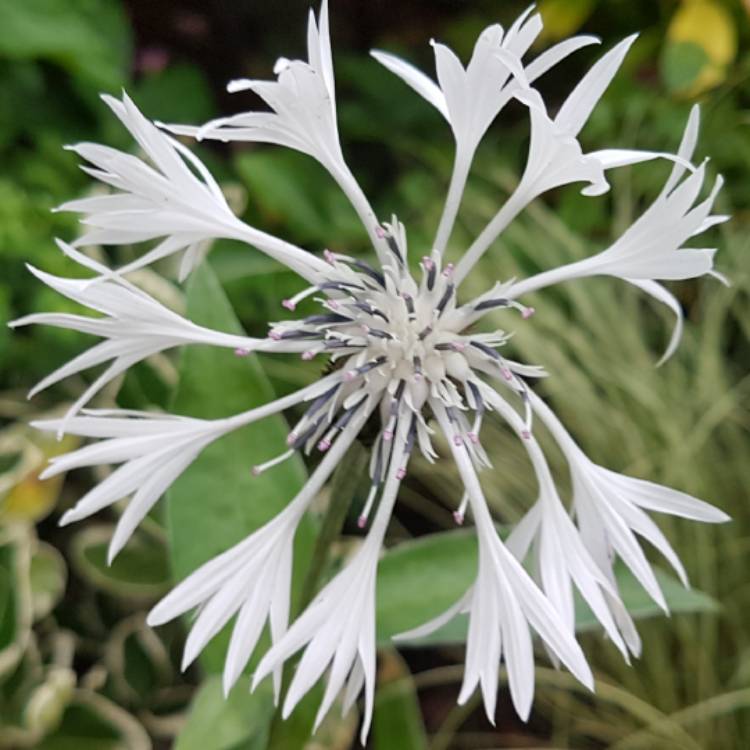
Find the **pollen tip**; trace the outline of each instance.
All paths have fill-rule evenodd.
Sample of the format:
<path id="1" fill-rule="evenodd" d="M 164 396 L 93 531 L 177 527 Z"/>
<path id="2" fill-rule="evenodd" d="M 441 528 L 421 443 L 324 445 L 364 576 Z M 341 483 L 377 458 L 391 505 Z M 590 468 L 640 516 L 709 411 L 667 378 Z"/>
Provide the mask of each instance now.
<path id="1" fill-rule="evenodd" d="M 254 478 L 258 476 L 262 473 L 262 469 L 258 466 L 253 466 L 251 470 L 251 474 Z"/>
<path id="2" fill-rule="evenodd" d="M 363 529 L 366 525 L 367 521 L 367 517 L 364 515 L 360 515 L 357 520 L 357 525 L 359 529 Z"/>
<path id="3" fill-rule="evenodd" d="M 303 352 L 301 355 L 301 359 L 307 361 L 312 360 L 315 356 L 315 352 L 314 352 L 310 350 Z"/>
<path id="4" fill-rule="evenodd" d="M 288 446 L 291 446 L 297 441 L 298 437 L 295 432 L 291 432 L 287 437 L 286 441 Z"/>
<path id="5" fill-rule="evenodd" d="M 329 300 L 328 300 L 327 304 L 329 308 L 335 310 L 339 309 L 338 301 L 331 299 Z"/>
<path id="6" fill-rule="evenodd" d="M 512 378 L 512 373 L 510 369 L 506 367 L 503 367 L 501 371 L 503 376 L 505 379 L 510 381 Z"/>
<path id="7" fill-rule="evenodd" d="M 453 342 L 451 346 L 452 346 L 453 350 L 457 351 L 458 352 L 463 352 L 465 349 L 465 344 L 462 342 Z"/>
<path id="8" fill-rule="evenodd" d="M 459 511 L 455 511 L 453 514 L 453 518 L 456 524 L 460 526 L 461 525 L 463 525 L 464 521 L 464 514 Z"/>
<path id="9" fill-rule="evenodd" d="M 283 307 L 293 312 L 296 308 L 296 304 L 290 299 L 286 299 L 281 302 Z"/>
<path id="10" fill-rule="evenodd" d="M 334 255 L 329 249 L 325 249 L 323 253 L 324 258 L 329 264 L 333 265 L 335 261 L 335 259 Z"/>
<path id="11" fill-rule="evenodd" d="M 346 371 L 343 376 L 343 380 L 346 382 L 351 382 L 355 379 L 357 375 L 356 371 L 355 371 L 349 370 L 351 371 Z"/>
<path id="12" fill-rule="evenodd" d="M 383 440 L 387 442 L 388 441 L 392 440 L 393 436 L 393 432 L 389 430 L 385 430 L 383 434 Z"/>
<path id="13" fill-rule="evenodd" d="M 475 445 L 479 443 L 479 439 L 478 435 L 474 432 L 467 432 L 467 436 L 472 444 L 476 444 Z"/>
<path id="14" fill-rule="evenodd" d="M 249 349 L 239 347 L 234 350 L 234 352 L 235 356 L 240 357 L 244 357 L 248 356 L 250 353 Z"/>
<path id="15" fill-rule="evenodd" d="M 378 238 L 381 239 L 385 238 L 386 234 L 385 230 L 379 225 L 375 227 L 375 233 Z"/>
<path id="16" fill-rule="evenodd" d="M 317 446 L 319 451 L 323 452 L 327 451 L 331 446 L 331 442 L 328 439 L 324 439 L 320 441 L 319 442 Z"/>
<path id="17" fill-rule="evenodd" d="M 281 340 L 281 334 L 277 331 L 274 330 L 270 331 L 269 336 L 272 340 L 277 341 Z"/>
<path id="18" fill-rule="evenodd" d="M 443 276 L 448 277 L 452 275 L 454 268 L 454 264 L 452 263 L 448 263 L 443 271 Z"/>
<path id="19" fill-rule="evenodd" d="M 463 440 L 461 436 L 461 435 L 456 434 L 455 436 L 454 434 L 453 441 L 454 445 L 459 446 L 463 445 Z"/>
<path id="20" fill-rule="evenodd" d="M 522 311 L 522 317 L 523 319 L 527 319 L 531 317 L 535 314 L 536 311 L 534 307 L 525 307 Z"/>
<path id="21" fill-rule="evenodd" d="M 426 270 L 430 270 L 435 267 L 434 266 L 434 261 L 428 256 L 423 256 L 422 260 L 422 264 Z"/>
<path id="22" fill-rule="evenodd" d="M 405 478 L 406 474 L 406 469 L 404 468 L 399 468 L 396 473 L 395 477 L 399 480 L 403 480 Z"/>
<path id="23" fill-rule="evenodd" d="M 528 430 L 523 430 L 521 433 L 521 437 L 526 440 L 529 440 L 531 437 L 531 432 Z"/>

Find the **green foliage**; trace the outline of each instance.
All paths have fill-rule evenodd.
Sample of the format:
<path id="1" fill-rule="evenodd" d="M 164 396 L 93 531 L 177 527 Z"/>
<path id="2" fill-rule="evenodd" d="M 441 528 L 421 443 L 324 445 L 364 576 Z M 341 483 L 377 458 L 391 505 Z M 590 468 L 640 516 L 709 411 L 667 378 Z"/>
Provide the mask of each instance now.
<path id="1" fill-rule="evenodd" d="M 386 646 L 393 636 L 413 628 L 436 616 L 453 604 L 465 593 L 475 578 L 477 563 L 476 537 L 472 530 L 456 530 L 420 537 L 389 549 L 380 562 L 378 573 L 377 632 L 381 643 Z M 716 601 L 701 592 L 685 588 L 669 574 L 656 570 L 657 577 L 671 611 L 676 614 L 694 612 L 717 612 L 719 607 Z M 662 612 L 627 569 L 622 566 L 617 569 L 617 581 L 623 603 L 636 619 L 659 616 Z M 402 643 L 412 648 L 465 643 L 467 631 L 467 618 L 460 615 L 429 636 Z M 597 620 L 582 601 L 577 601 L 576 630 L 600 630 Z"/>
<path id="2" fill-rule="evenodd" d="M 168 493 L 168 511 L 169 547 L 176 579 L 181 579 L 204 562 L 235 544 L 278 513 L 289 501 L 305 480 L 305 468 L 299 458 L 289 459 L 285 471 L 270 472 L 254 478 L 251 473 L 252 466 L 286 450 L 286 429 L 283 417 L 275 416 L 234 432 L 208 447 L 172 486 Z M 255 355 L 238 359 L 231 351 L 220 351 L 207 347 L 191 347 L 182 353 L 180 382 L 173 406 L 175 413 L 206 418 L 217 418 L 242 412 L 273 399 L 275 395 Z M 191 277 L 188 286 L 188 318 L 202 325 L 231 333 L 242 333 L 241 328 L 209 265 L 204 263 Z M 297 567 L 303 565 L 313 532 L 310 523 L 303 523 L 298 532 L 295 558 Z M 223 647 L 205 651 L 203 663 L 211 671 L 219 671 L 223 663 Z"/>
<path id="3" fill-rule="evenodd" d="M 203 683 L 194 700 L 187 723 L 180 733 L 175 744 L 175 750 L 206 750 L 209 746 L 213 750 L 266 750 L 268 733 L 273 710 L 273 698 L 269 682 L 251 694 L 248 679 L 242 678 L 227 699 L 223 694 L 220 676 L 211 676 Z"/>
<path id="4" fill-rule="evenodd" d="M 609 90 L 582 135 L 584 145 L 675 149 L 691 102 L 702 97 L 701 154 L 727 179 L 722 209 L 737 213 L 732 228 L 717 233 L 718 263 L 735 284 L 729 291 L 713 281 L 671 285 L 689 315 L 685 342 L 671 362 L 653 369 L 672 321 L 634 291 L 604 279 L 572 284 L 543 295 L 532 324 L 519 325 L 513 345 L 520 358 L 546 365 L 554 376 L 540 387 L 592 458 L 614 469 L 664 482 L 713 501 L 732 515 L 735 522 L 718 529 L 666 518 L 660 523 L 683 559 L 696 589 L 686 591 L 659 572 L 674 617 L 660 617 L 631 576 L 618 580 L 644 638 L 644 658 L 627 668 L 582 607 L 577 622 L 599 681 L 597 695 L 580 694 L 564 674 L 539 668 L 535 722 L 524 728 L 504 720 L 486 745 L 547 744 L 562 747 L 739 747 L 750 733 L 748 597 L 748 417 L 747 340 L 750 328 L 747 207 L 750 203 L 750 145 L 746 125 L 750 62 L 746 13 L 734 0 L 666 4 L 544 1 L 552 38 L 580 28 L 602 35 L 604 48 L 634 29 L 644 30 L 625 71 Z M 321 692 L 312 692 L 287 723 L 271 728 L 272 703 L 267 682 L 251 696 L 244 681 L 224 702 L 217 679 L 225 637 L 219 636 L 197 670 L 177 674 L 184 624 L 148 630 L 143 615 L 174 578 L 179 579 L 265 521 L 290 499 L 306 476 L 301 462 L 251 480 L 249 467 L 284 449 L 284 423 L 279 416 L 228 437 L 207 450 L 175 485 L 167 500 L 166 529 L 157 510 L 110 569 L 105 562 L 106 518 L 64 533 L 43 522 L 38 540 L 30 524 L 80 496 L 98 478 L 78 471 L 63 489 L 37 482 L 40 457 L 19 472 L 17 458 L 49 447 L 17 443 L 1 456 L 2 513 L 10 499 L 15 515 L 0 518 L 0 746 L 54 750 L 145 750 L 156 737 L 168 743 L 185 715 L 176 748 L 269 748 L 269 731 L 285 750 L 304 746 Z M 199 123 L 214 116 L 215 59 L 175 60 L 161 71 L 141 72 L 133 82 L 133 34 L 118 0 L 0 0 L 0 322 L 34 311 L 70 311 L 74 307 L 29 278 L 24 261 L 62 275 L 80 273 L 54 248 L 52 237 L 74 238 L 76 219 L 49 209 L 91 189 L 64 143 L 92 139 L 127 149 L 133 146 L 98 99 L 100 90 L 116 93 L 124 84 L 149 116 L 166 121 Z M 474 704 L 445 717 L 442 705 L 453 703 L 461 670 L 434 665 L 459 662 L 465 617 L 405 653 L 423 671 L 413 681 L 385 637 L 419 623 L 455 601 L 472 579 L 475 551 L 471 532 L 447 530 L 458 484 L 452 471 L 416 463 L 403 499 L 405 526 L 395 529 L 403 541 L 385 552 L 378 578 L 378 625 L 382 648 L 372 741 L 377 750 L 471 746 L 474 737 L 454 738 Z M 395 210 L 407 226 L 413 257 L 429 245 L 439 216 L 452 155 L 449 130 L 438 114 L 370 59 L 337 50 L 336 65 L 340 121 L 348 161 L 382 217 Z M 251 222 L 311 249 L 367 253 L 367 242 L 351 209 L 323 170 L 308 157 L 274 148 L 223 149 L 203 144 L 197 148 Z M 570 189 L 546 198 L 510 227 L 475 276 L 480 291 L 487 278 L 524 274 L 581 257 L 607 244 L 658 190 L 669 166 L 649 165 L 615 173 L 613 195 L 591 200 Z M 301 288 L 301 281 L 244 244 L 219 241 L 187 289 L 187 315 L 197 322 L 231 332 L 244 329 L 256 336 L 279 314 L 278 301 Z M 249 408 L 319 374 L 314 363 L 250 358 L 194 347 L 181 356 L 175 411 L 213 418 Z M 480 232 L 517 178 L 528 136 L 526 119 L 510 108 L 480 151 L 451 248 L 454 253 Z M 38 328 L 13 334 L 0 325 L 0 389 L 27 387 L 89 343 L 71 332 Z M 495 470 L 484 482 L 498 518 L 511 523 L 527 508 L 536 490 L 522 449 L 495 423 L 485 425 Z M 175 357 L 159 357 L 129 373 L 116 400 L 129 408 L 167 407 L 178 373 Z M 468 56 L 476 33 L 498 15 L 497 3 L 430 12 L 424 28 Z M 389 25 L 386 37 L 372 27 L 373 42 L 431 67 L 431 49 L 413 44 L 424 34 Z M 540 83 L 553 108 L 598 50 L 582 51 Z M 339 720 L 335 710 L 316 736 L 320 747 L 345 748 L 355 742 L 356 714 Z M 0 418 L 27 420 L 32 412 L 2 391 Z M 308 519 L 298 533 L 297 565 L 305 566 L 315 526 Z M 49 405 L 81 389 L 80 380 L 57 387 L 43 404 Z M 416 691 L 441 679 L 449 684 L 420 706 Z M 182 294 L 166 283 L 158 294 L 179 308 Z M 521 6 L 499 9 L 505 25 Z M 564 465 L 547 445 L 564 486 Z M 439 532 L 417 540 L 409 538 L 414 529 Z M 353 34 L 333 28 L 339 42 Z M 220 70 L 226 79 L 246 71 Z M 126 258 L 143 248 L 124 248 Z"/>

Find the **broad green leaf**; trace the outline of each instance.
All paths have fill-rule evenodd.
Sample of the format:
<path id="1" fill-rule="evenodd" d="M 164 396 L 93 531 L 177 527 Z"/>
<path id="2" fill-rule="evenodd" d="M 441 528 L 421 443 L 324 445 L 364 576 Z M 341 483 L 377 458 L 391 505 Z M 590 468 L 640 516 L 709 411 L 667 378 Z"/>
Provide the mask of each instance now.
<path id="1" fill-rule="evenodd" d="M 466 529 L 430 535 L 398 545 L 386 552 L 379 564 L 377 584 L 377 633 L 381 643 L 388 643 L 394 635 L 414 627 L 440 614 L 463 595 L 474 579 L 477 565 L 476 537 L 472 530 Z M 419 640 L 418 644 L 460 643 L 465 640 L 466 618 L 460 615 L 431 636 Z"/>
<path id="2" fill-rule="evenodd" d="M 180 733 L 174 746 L 175 750 L 230 750 L 240 746 L 245 750 L 265 750 L 266 746 L 270 721 L 274 711 L 271 685 L 267 680 L 254 692 L 250 694 L 248 678 L 242 678 L 228 696 L 224 697 L 220 678 L 216 676 L 206 680 L 195 697 L 186 724 Z"/>
<path id="3" fill-rule="evenodd" d="M 378 637 L 384 645 L 394 635 L 412 628 L 436 616 L 458 600 L 475 579 L 477 556 L 475 534 L 467 529 L 434 534 L 397 545 L 385 554 L 379 565 L 377 592 L 377 611 Z M 656 568 L 656 574 L 672 613 L 701 612 L 716 612 L 720 606 L 707 594 L 691 589 L 686 589 L 669 574 Z M 636 619 L 660 615 L 661 611 L 624 566 L 617 565 L 616 576 L 624 604 Z M 459 615 L 433 634 L 413 642 L 412 646 L 462 643 L 466 640 L 467 616 Z M 578 631 L 599 627 L 583 602 L 577 602 L 576 613 Z"/>
<path id="4" fill-rule="evenodd" d="M 381 650 L 378 689 L 375 702 L 372 732 L 375 750 L 390 750 L 395 747 L 401 750 L 427 750 L 427 739 L 417 694 L 407 665 L 394 649 Z"/>
<path id="5" fill-rule="evenodd" d="M 287 425 L 281 415 L 243 428 L 223 438 L 207 448 L 170 489 L 167 501 L 170 550 L 175 578 L 180 580 L 204 562 L 232 546 L 278 513 L 291 499 L 306 479 L 303 462 L 295 456 L 276 470 L 253 478 L 250 467 L 286 450 Z M 180 367 L 180 383 L 173 407 L 174 413 L 206 418 L 220 418 L 241 412 L 274 399 L 273 391 L 256 357 L 237 358 L 232 351 L 197 346 L 184 349 Z M 241 334 L 241 328 L 210 266 L 204 262 L 192 275 L 187 288 L 187 316 L 195 322 L 214 329 Z M 309 554 L 313 526 L 305 519 L 297 533 L 295 555 L 297 567 Z M 221 670 L 224 649 L 217 645 L 204 651 L 203 665 L 211 671 Z"/>
<path id="6" fill-rule="evenodd" d="M 111 564 L 107 565 L 107 548 L 114 529 L 106 525 L 91 525 L 76 533 L 71 546 L 71 561 L 78 573 L 96 587 L 111 594 L 151 600 L 165 592 L 169 584 L 169 566 L 164 546 L 141 532 L 136 532 L 128 543 Z"/>

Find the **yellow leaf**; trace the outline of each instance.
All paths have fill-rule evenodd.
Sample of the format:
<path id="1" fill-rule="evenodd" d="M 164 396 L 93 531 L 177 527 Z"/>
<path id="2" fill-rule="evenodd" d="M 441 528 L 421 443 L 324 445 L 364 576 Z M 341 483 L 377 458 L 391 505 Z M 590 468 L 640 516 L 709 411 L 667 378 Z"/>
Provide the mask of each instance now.
<path id="1" fill-rule="evenodd" d="M 25 426 L 15 425 L 4 433 L 2 443 L 4 448 L 10 452 L 9 445 L 18 453 L 19 457 L 12 469 L 0 477 L 0 489 L 6 490 L 4 496 L 0 496 L 0 523 L 35 523 L 47 515 L 55 505 L 62 485 L 64 474 L 45 480 L 40 480 L 39 475 L 46 465 L 49 458 L 74 449 L 80 443 L 79 439 L 73 436 L 66 436 L 60 441 L 49 435 L 35 431 L 31 432 Z"/>
<path id="2" fill-rule="evenodd" d="M 692 97 L 720 83 L 724 80 L 728 66 L 734 60 L 737 50 L 737 32 L 731 15 L 721 3 L 710 0 L 686 0 L 672 17 L 667 33 L 668 42 L 695 44 L 703 50 L 707 58 L 704 66 L 683 93 Z"/>

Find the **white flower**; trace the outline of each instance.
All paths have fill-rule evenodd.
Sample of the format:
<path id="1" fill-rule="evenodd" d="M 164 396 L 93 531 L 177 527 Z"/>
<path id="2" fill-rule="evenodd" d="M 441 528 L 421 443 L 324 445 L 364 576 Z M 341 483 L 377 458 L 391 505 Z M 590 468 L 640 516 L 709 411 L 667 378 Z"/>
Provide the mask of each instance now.
<path id="1" fill-rule="evenodd" d="M 305 650 L 285 698 L 282 715 L 286 718 L 301 699 L 318 680 L 330 663 L 330 668 L 325 693 L 316 716 L 314 731 L 318 726 L 345 685 L 344 711 L 348 709 L 364 684 L 365 694 L 365 709 L 360 740 L 365 743 L 371 721 L 374 704 L 376 656 L 375 617 L 375 586 L 378 557 L 402 476 L 401 469 L 408 460 L 408 451 L 401 449 L 392 456 L 378 511 L 366 539 L 350 563 L 326 585 L 286 633 L 264 656 L 253 678 L 253 688 L 272 671 L 277 669 L 293 654 L 305 645 Z M 404 442 L 408 431 L 402 423 L 398 436 Z"/>
<path id="2" fill-rule="evenodd" d="M 711 271 L 713 250 L 680 249 L 685 240 L 724 218 L 709 216 L 716 191 L 693 208 L 707 170 L 691 163 L 697 135 L 697 109 L 691 115 L 678 155 L 616 149 L 584 153 L 577 136 L 623 59 L 632 37 L 605 54 L 577 85 L 553 120 L 531 82 L 590 38 L 567 40 L 524 67 L 521 59 L 541 29 L 540 17 L 524 15 L 505 33 L 496 25 L 483 32 L 466 69 L 442 44 L 435 47 L 439 86 L 401 61 L 378 52 L 375 56 L 439 109 L 452 125 L 457 144 L 453 175 L 434 247 L 424 250 L 420 264 L 409 264 L 406 230 L 396 218 L 380 223 L 345 163 L 338 136 L 326 3 L 317 22 L 312 14 L 308 30 L 309 62 L 281 60 L 276 82 L 235 82 L 260 94 L 274 111 L 241 115 L 196 128 L 172 127 L 172 131 L 228 140 L 266 141 L 306 152 L 323 163 L 351 200 L 372 240 L 375 261 L 324 251 L 322 259 L 242 223 L 231 214 L 213 179 L 187 149 L 145 119 L 128 99 L 108 102 L 131 131 L 152 164 L 105 147 L 84 144 L 76 149 L 98 167 L 87 171 L 121 191 L 115 195 L 71 204 L 93 228 L 78 244 L 164 240 L 136 262 L 114 272 L 62 244 L 63 250 L 99 275 L 91 281 L 60 279 L 34 271 L 46 284 L 107 316 L 103 319 L 41 314 L 15 323 L 44 322 L 102 336 L 107 339 L 48 377 L 41 386 L 98 363 L 113 362 L 68 414 L 73 414 L 106 380 L 136 361 L 173 346 L 199 343 L 270 352 L 299 352 L 305 360 L 320 356 L 335 364 L 333 372 L 290 396 L 227 419 L 205 420 L 104 411 L 37 423 L 41 427 L 104 440 L 54 459 L 48 475 L 81 466 L 121 464 L 62 518 L 67 524 L 133 494 L 112 539 L 110 557 L 117 552 L 154 502 L 206 445 L 235 429 L 307 401 L 306 410 L 288 435 L 288 450 L 253 469 L 255 474 L 274 468 L 297 451 L 326 453 L 300 494 L 272 521 L 186 579 L 152 611 L 149 622 L 159 624 L 195 608 L 200 610 L 186 643 L 184 663 L 190 663 L 215 633 L 237 615 L 223 678 L 227 691 L 245 667 L 268 620 L 273 644 L 261 661 L 253 684 L 274 672 L 277 692 L 281 665 L 295 652 L 305 649 L 282 710 L 286 716 L 328 668 L 328 683 L 318 715 L 319 722 L 343 687 L 348 706 L 365 686 L 364 742 L 371 719 L 375 679 L 375 586 L 378 553 L 412 452 L 417 448 L 429 462 L 441 459 L 432 444 L 432 416 L 447 439 L 466 492 L 455 518 L 461 523 L 469 506 L 478 530 L 479 562 L 476 582 L 452 609 L 410 636 L 433 629 L 460 610 L 470 613 L 465 680 L 459 698 L 463 703 L 479 684 L 488 716 L 494 717 L 500 660 L 506 663 L 512 700 L 522 719 L 530 713 L 534 687 L 533 630 L 553 657 L 590 688 L 593 677 L 574 635 L 573 596 L 578 589 L 622 654 L 639 653 L 638 635 L 618 593 L 611 561 L 619 555 L 658 603 L 666 604 L 635 535 L 650 540 L 685 577 L 674 551 L 645 511 L 654 510 L 708 522 L 727 520 L 720 511 L 681 493 L 610 472 L 588 461 L 526 380 L 547 375 L 542 367 L 512 361 L 503 351 L 514 330 L 535 312 L 518 300 L 522 295 L 571 278 L 606 274 L 636 285 L 680 313 L 678 303 L 655 279 L 688 278 Z M 534 198 L 550 188 L 583 181 L 597 193 L 606 187 L 605 170 L 658 157 L 670 158 L 676 164 L 658 201 L 611 247 L 596 256 L 524 279 L 497 282 L 476 299 L 458 301 L 460 281 L 508 223 Z M 207 330 L 176 315 L 121 278 L 123 273 L 184 248 L 183 271 L 202 259 L 202 244 L 217 236 L 242 239 L 293 269 L 309 285 L 282 303 L 289 317 L 272 323 L 267 340 L 248 339 Z M 369 469 L 371 488 L 358 522 L 363 529 L 377 506 L 369 534 L 355 556 L 287 630 L 292 543 L 298 520 L 366 422 L 376 432 Z M 458 209 L 472 156 L 482 135 L 510 96 L 527 104 L 531 119 L 531 143 L 526 169 L 515 191 L 454 268 L 441 257 Z M 505 546 L 497 536 L 476 472 L 492 468 L 481 443 L 481 427 L 490 411 L 504 419 L 526 445 L 539 483 L 538 499 Z M 534 433 L 535 414 L 552 430 L 571 466 L 575 524 L 559 497 Z M 504 329 L 481 332 L 473 325 L 491 310 L 505 310 Z M 317 314 L 295 317 L 296 304 L 309 296 L 321 306 Z M 520 565 L 533 546 L 541 589 Z"/>
<path id="3" fill-rule="evenodd" d="M 532 394 L 533 408 L 556 438 L 569 463 L 573 485 L 574 510 L 583 541 L 598 566 L 614 582 L 612 567 L 616 557 L 620 557 L 655 602 L 667 612 L 668 607 L 652 569 L 637 539 L 636 534 L 651 543 L 669 562 L 685 586 L 688 586 L 687 576 L 679 559 L 663 533 L 644 511 L 654 511 L 708 523 L 723 523 L 730 519 L 725 513 L 705 502 L 682 492 L 650 482 L 625 476 L 596 465 L 581 451 L 554 414 L 540 398 Z"/>
<path id="4" fill-rule="evenodd" d="M 200 127 L 175 125 L 164 125 L 171 133 L 225 141 L 244 141 L 269 143 L 288 147 L 309 155 L 319 161 L 330 173 L 350 200 L 368 232 L 376 250 L 383 257 L 383 242 L 377 231 L 377 220 L 366 198 L 346 163 L 339 140 L 328 16 L 328 0 L 322 0 L 318 23 L 311 9 L 309 16 L 307 40 L 309 61 L 280 58 L 273 67 L 278 80 L 274 82 L 238 78 L 227 85 L 229 93 L 250 90 L 260 96 L 273 111 L 269 112 L 249 112 L 213 120 Z"/>
<path id="5" fill-rule="evenodd" d="M 182 668 L 187 668 L 211 639 L 234 615 L 238 614 L 227 654 L 223 679 L 224 693 L 228 693 L 242 672 L 256 646 L 266 620 L 269 619 L 273 641 L 277 642 L 286 631 L 288 624 L 292 562 L 292 545 L 297 526 L 308 506 L 355 438 L 363 419 L 359 418 L 351 423 L 296 497 L 281 513 L 241 542 L 204 565 L 189 576 L 152 609 L 148 617 L 150 626 L 161 625 L 195 608 L 199 608 L 199 614 L 193 624 L 185 646 Z M 274 673 L 275 690 L 278 697 L 281 673 L 278 668 Z"/>
<path id="6" fill-rule="evenodd" d="M 527 86 L 574 51 L 598 41 L 595 37 L 583 36 L 570 39 L 555 45 L 537 58 L 524 69 L 520 61 L 542 29 L 541 15 L 535 14 L 529 18 L 531 7 L 505 33 L 501 25 L 493 25 L 485 29 L 478 38 L 466 69 L 448 46 L 433 42 L 438 84 L 415 67 L 394 55 L 376 50 L 371 55 L 434 106 L 450 124 L 456 141 L 456 153 L 453 173 L 445 207 L 433 246 L 439 253 L 444 250 L 459 208 L 460 200 L 476 149 L 487 130 L 502 109 L 519 90 L 518 78 Z"/>
<path id="7" fill-rule="evenodd" d="M 599 195 L 610 189 L 604 174 L 605 170 L 662 157 L 675 158 L 659 152 L 619 149 L 607 149 L 585 154 L 577 137 L 604 92 L 616 73 L 636 36 L 625 39 L 598 60 L 565 100 L 554 120 L 549 117 L 542 99 L 538 92 L 527 85 L 516 85 L 513 90 L 513 95 L 528 106 L 531 122 L 531 136 L 526 167 L 517 188 L 461 258 L 456 270 L 456 278 L 461 281 L 502 231 L 532 200 L 548 190 L 577 182 L 589 182 L 581 193 L 591 196 Z"/>
<path id="8" fill-rule="evenodd" d="M 519 561 L 524 561 L 532 544 L 535 548 L 536 578 L 570 633 L 575 631 L 574 585 L 615 645 L 628 661 L 627 634 L 622 635 L 618 626 L 619 613 L 625 609 L 617 594 L 613 577 L 608 577 L 592 558 L 561 501 L 542 450 L 532 435 L 523 440 L 539 481 L 539 498 L 508 537 L 507 546 Z M 525 426 L 518 414 L 490 388 L 486 387 L 482 389 L 490 405 L 503 417 L 519 436 L 523 434 Z"/>
<path id="9" fill-rule="evenodd" d="M 80 199 L 65 203 L 58 209 L 83 213 L 82 223 L 91 228 L 76 241 L 76 245 L 137 243 L 165 237 L 155 248 L 118 271 L 123 274 L 185 249 L 180 271 L 182 280 L 202 258 L 204 241 L 219 237 L 245 240 L 306 278 L 312 278 L 315 269 L 323 266 L 321 260 L 292 245 L 246 225 L 234 216 L 216 182 L 202 163 L 184 146 L 163 132 L 141 114 L 127 95 L 123 94 L 122 102 L 108 96 L 102 97 L 132 135 L 149 159 L 150 164 L 135 156 L 99 144 L 83 143 L 69 147 L 94 166 L 83 168 L 87 173 L 119 191 L 111 195 Z"/>
<path id="10" fill-rule="evenodd" d="M 99 391 L 109 382 L 135 364 L 159 352 L 178 346 L 193 344 L 206 344 L 234 349 L 240 356 L 252 351 L 303 352 L 307 346 L 302 342 L 252 338 L 215 331 L 196 325 L 170 310 L 133 285 L 116 276 L 107 281 L 62 278 L 48 274 L 29 265 L 29 270 L 40 280 L 59 293 L 108 317 L 99 318 L 63 313 L 36 313 L 10 322 L 8 326 L 17 327 L 32 324 L 42 324 L 75 330 L 105 339 L 44 378 L 29 392 L 29 397 L 69 376 L 111 360 L 111 364 L 85 391 L 68 410 L 66 418 L 72 417 Z M 82 255 L 65 243 L 59 242 L 61 249 L 80 263 L 105 274 L 106 268 Z M 61 430 L 66 426 L 62 421 Z"/>
<path id="11" fill-rule="evenodd" d="M 656 200 L 613 245 L 594 256 L 544 272 L 513 284 L 506 292 L 511 299 L 566 280 L 597 275 L 613 276 L 631 283 L 670 307 L 677 317 L 677 325 L 669 345 L 660 363 L 669 358 L 678 345 L 682 328 L 682 312 L 678 302 L 666 289 L 654 281 L 695 278 L 707 274 L 717 275 L 713 270 L 714 249 L 682 248 L 684 242 L 730 217 L 710 214 L 723 181 L 718 177 L 708 197 L 694 205 L 705 179 L 705 162 L 680 182 L 686 171 L 685 163 L 691 159 L 696 144 L 699 122 L 699 111 L 696 105 L 691 111 L 672 172 Z"/>
<path id="12" fill-rule="evenodd" d="M 461 599 L 444 613 L 429 623 L 399 636 L 410 639 L 428 634 L 444 624 L 460 611 L 469 611 L 469 628 L 464 681 L 458 701 L 464 703 L 480 683 L 488 720 L 494 723 L 499 664 L 501 658 L 505 661 L 512 700 L 518 715 L 525 721 L 530 713 L 534 689 L 534 663 L 530 628 L 534 629 L 546 645 L 582 683 L 593 690 L 593 676 L 571 630 L 498 537 L 468 453 L 462 445 L 453 440 L 454 428 L 442 404 L 434 403 L 433 407 L 438 421 L 449 442 L 453 456 L 466 489 L 477 527 L 479 547 L 479 567 L 476 581 Z"/>
<path id="13" fill-rule="evenodd" d="M 36 421 L 31 424 L 39 429 L 58 432 L 62 426 L 67 433 L 97 439 L 102 441 L 50 459 L 50 465 L 41 476 L 42 480 L 79 467 L 112 464 L 122 465 L 82 497 L 61 519 L 62 525 L 83 519 L 125 497 L 133 495 L 118 523 L 109 548 L 110 562 L 122 548 L 145 515 L 164 492 L 208 444 L 233 430 L 261 419 L 308 399 L 314 399 L 341 380 L 339 375 L 333 375 L 286 397 L 229 418 L 213 420 L 112 411 L 92 411 L 86 416 Z"/>

